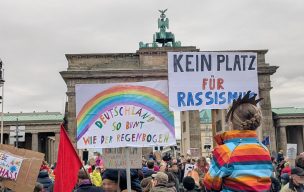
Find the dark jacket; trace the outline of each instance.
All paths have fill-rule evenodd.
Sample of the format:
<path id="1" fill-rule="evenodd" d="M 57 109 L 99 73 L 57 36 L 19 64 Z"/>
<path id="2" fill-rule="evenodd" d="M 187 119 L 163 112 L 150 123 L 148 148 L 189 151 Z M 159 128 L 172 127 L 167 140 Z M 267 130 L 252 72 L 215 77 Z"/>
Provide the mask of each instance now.
<path id="1" fill-rule="evenodd" d="M 77 189 L 76 188 L 75 192 L 103 192 L 102 188 L 93 186 L 92 184 L 82 184 L 80 185 L 79 185 Z"/>
<path id="2" fill-rule="evenodd" d="M 49 190 L 48 191 L 49 187 L 53 184 L 53 181 L 51 180 L 47 171 L 40 171 L 38 177 L 37 182 L 41 183 L 46 191 L 48 192 Z"/>
<path id="3" fill-rule="evenodd" d="M 131 182 L 131 189 L 138 192 L 142 192 L 142 189 L 141 188 L 139 179 L 137 170 L 133 169 L 130 170 Z M 126 171 L 124 170 L 123 169 L 120 173 L 121 178 L 120 183 L 120 189 L 122 190 L 127 189 L 127 180 Z"/>
<path id="4" fill-rule="evenodd" d="M 173 183 L 169 183 L 165 186 L 168 188 L 168 192 L 177 192 L 177 191 L 175 183 L 171 182 Z"/>
<path id="5" fill-rule="evenodd" d="M 168 191 L 169 188 L 165 185 L 167 184 L 158 184 L 149 191 L 151 192 L 168 192 L 169 190 Z"/>
<path id="6" fill-rule="evenodd" d="M 157 173 L 153 170 L 149 169 L 142 169 L 142 171 L 145 179 L 146 178 L 152 176 L 150 175 Z"/>

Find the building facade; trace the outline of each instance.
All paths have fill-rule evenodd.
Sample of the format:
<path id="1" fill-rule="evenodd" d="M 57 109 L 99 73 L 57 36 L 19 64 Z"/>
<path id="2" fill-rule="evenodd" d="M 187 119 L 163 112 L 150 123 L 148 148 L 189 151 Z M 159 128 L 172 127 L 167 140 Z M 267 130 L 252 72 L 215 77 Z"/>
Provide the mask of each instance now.
<path id="1" fill-rule="evenodd" d="M 124 82 L 133 82 L 155 80 L 164 80 L 168 79 L 167 52 L 196 52 L 201 51 L 194 46 L 181 46 L 181 42 L 175 41 L 175 37 L 173 33 L 166 31 L 169 26 L 169 20 L 165 14 L 167 10 L 160 10 L 161 14 L 158 20 L 158 28 L 161 30 L 153 35 L 153 43 L 139 43 L 139 49 L 134 53 L 112 53 L 106 54 L 102 53 L 92 54 L 65 54 L 68 61 L 68 66 L 67 70 L 60 73 L 67 86 L 67 93 L 68 100 L 66 108 L 66 116 L 68 123 L 68 132 L 73 143 L 76 144 L 76 115 L 75 84 L 98 84 Z M 266 135 L 274 136 L 271 107 L 270 94 L 271 85 L 269 76 L 276 72 L 277 66 L 271 66 L 265 62 L 265 56 L 267 50 L 235 50 L 225 52 L 253 52 L 257 53 L 258 76 L 259 90 L 259 95 L 265 99 L 261 103 L 262 111 L 264 116 L 263 123 L 263 129 L 259 133 L 260 138 Z M 183 146 L 182 153 L 187 154 L 185 150 L 202 151 L 202 141 L 199 111 L 189 111 L 185 112 L 181 112 L 181 123 L 182 133 L 181 142 Z M 160 43 L 162 47 L 158 47 Z"/>
<path id="2" fill-rule="evenodd" d="M 270 142 L 277 142 L 276 143 L 278 149 L 282 149 L 283 150 L 285 155 L 286 155 L 287 144 L 297 144 L 297 154 L 304 152 L 304 108 L 286 107 L 284 108 L 273 108 L 273 117 L 275 132 L 275 140 L 270 140 Z"/>
<path id="3" fill-rule="evenodd" d="M 9 144 L 17 146 L 16 142 L 16 128 L 18 131 L 19 139 L 18 143 L 18 147 L 36 151 L 40 152 L 45 154 L 45 160 L 51 164 L 57 161 L 58 146 L 60 137 L 60 125 L 63 121 L 63 115 L 58 112 L 34 112 L 32 113 L 5 113 L 3 118 L 4 122 L 4 133 L 3 137 L 4 144 Z M 22 137 L 24 134 L 24 140 Z"/>

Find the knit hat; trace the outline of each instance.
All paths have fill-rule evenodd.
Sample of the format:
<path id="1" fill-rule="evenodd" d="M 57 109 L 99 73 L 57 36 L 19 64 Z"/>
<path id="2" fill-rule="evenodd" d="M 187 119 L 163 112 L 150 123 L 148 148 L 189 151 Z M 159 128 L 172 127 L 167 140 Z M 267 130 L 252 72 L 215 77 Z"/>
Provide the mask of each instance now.
<path id="1" fill-rule="evenodd" d="M 166 173 L 162 172 L 157 172 L 156 174 L 152 174 L 152 178 L 154 178 L 158 183 L 167 184 L 168 182 L 168 175 Z"/>
<path id="2" fill-rule="evenodd" d="M 193 178 L 189 176 L 186 176 L 183 180 L 183 186 L 186 190 L 190 191 L 194 189 L 195 187 L 195 182 Z"/>
<path id="3" fill-rule="evenodd" d="M 118 170 L 110 169 L 106 169 L 102 176 L 103 181 L 104 179 L 108 179 L 116 183 L 118 183 Z"/>
<path id="4" fill-rule="evenodd" d="M 300 176 L 304 176 L 304 170 L 303 169 L 299 167 L 296 167 L 291 169 L 291 174 L 294 174 Z"/>

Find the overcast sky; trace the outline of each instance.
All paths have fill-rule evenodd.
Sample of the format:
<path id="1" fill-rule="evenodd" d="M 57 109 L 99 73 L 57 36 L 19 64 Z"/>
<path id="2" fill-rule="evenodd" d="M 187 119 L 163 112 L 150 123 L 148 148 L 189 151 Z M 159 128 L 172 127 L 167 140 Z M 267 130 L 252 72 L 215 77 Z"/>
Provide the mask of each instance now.
<path id="1" fill-rule="evenodd" d="M 279 67 L 276 73 L 271 79 L 273 88 L 271 92 L 272 107 L 278 107 L 291 106 L 304 107 L 304 65 L 303 61 L 304 51 L 304 0 L 298 0 L 249 0 L 210 1 L 144 0 L 55 0 L 0 0 L 0 57 L 4 63 L 5 73 L 5 112 L 58 111 L 63 112 L 64 108 L 66 85 L 58 72 L 67 69 L 67 61 L 64 54 L 89 53 L 134 53 L 138 48 L 138 42 L 152 42 L 152 34 L 157 31 L 158 10 L 168 8 L 166 14 L 170 21 L 170 30 L 175 34 L 176 40 L 181 41 L 183 46 L 195 46 L 203 51 L 208 50 L 212 51 L 229 50 L 267 49 L 266 62 Z"/>

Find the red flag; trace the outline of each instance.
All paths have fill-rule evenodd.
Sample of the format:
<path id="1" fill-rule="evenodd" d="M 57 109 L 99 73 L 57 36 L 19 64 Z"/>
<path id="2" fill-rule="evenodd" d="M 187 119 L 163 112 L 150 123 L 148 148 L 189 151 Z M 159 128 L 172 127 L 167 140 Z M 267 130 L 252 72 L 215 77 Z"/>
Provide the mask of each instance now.
<path id="1" fill-rule="evenodd" d="M 55 171 L 55 177 L 54 192 L 68 192 L 72 191 L 77 182 L 79 169 L 82 167 L 82 164 L 64 128 L 62 124 L 61 126 L 60 133 L 60 139 L 58 153 L 58 158 Z"/>

